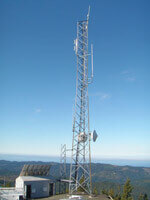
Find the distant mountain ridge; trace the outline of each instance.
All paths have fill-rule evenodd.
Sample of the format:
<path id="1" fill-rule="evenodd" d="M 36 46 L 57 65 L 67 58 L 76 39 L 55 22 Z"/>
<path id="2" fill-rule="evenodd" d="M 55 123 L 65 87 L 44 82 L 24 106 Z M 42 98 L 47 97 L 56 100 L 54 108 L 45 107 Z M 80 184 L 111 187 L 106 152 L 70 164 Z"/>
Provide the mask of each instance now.
<path id="1" fill-rule="evenodd" d="M 137 167 L 125 166 L 121 166 L 106 164 L 97 163 L 93 163 L 91 164 L 92 170 L 92 177 L 93 187 L 95 186 L 97 187 L 99 192 L 103 189 L 108 189 L 113 188 L 116 192 L 118 191 L 118 187 L 122 188 L 122 187 L 128 177 L 131 181 L 132 186 L 133 184 L 134 190 L 134 195 L 136 198 L 139 194 L 139 192 L 143 193 L 147 193 L 150 198 L 150 168 L 146 167 Z M 4 183 L 3 182 L 3 177 L 5 176 L 13 182 L 14 182 L 15 178 L 19 175 L 24 164 L 51 164 L 52 166 L 50 170 L 50 174 L 54 177 L 59 178 L 59 173 L 60 163 L 55 162 L 27 161 L 21 162 L 0 160 L 0 184 Z M 66 164 L 67 173 L 68 178 L 69 176 L 69 172 L 70 164 Z"/>
<path id="2" fill-rule="evenodd" d="M 150 179 L 150 167 L 132 167 L 127 165 L 125 166 L 120 166 L 108 164 L 94 163 L 91 164 L 92 170 L 92 178 L 94 182 L 99 181 L 101 180 L 99 179 L 106 180 L 114 180 L 118 182 L 123 182 L 128 178 L 129 178 L 134 181 L 137 180 L 146 179 Z M 58 177 L 59 173 L 59 169 L 60 163 L 54 162 L 31 161 L 22 161 L 18 162 L 16 161 L 12 161 L 0 160 L 0 175 L 6 175 L 8 174 L 17 175 L 21 172 L 22 168 L 25 164 L 51 164 L 52 166 L 50 171 L 53 175 Z M 69 168 L 70 164 L 67 164 L 67 174 L 69 177 Z"/>

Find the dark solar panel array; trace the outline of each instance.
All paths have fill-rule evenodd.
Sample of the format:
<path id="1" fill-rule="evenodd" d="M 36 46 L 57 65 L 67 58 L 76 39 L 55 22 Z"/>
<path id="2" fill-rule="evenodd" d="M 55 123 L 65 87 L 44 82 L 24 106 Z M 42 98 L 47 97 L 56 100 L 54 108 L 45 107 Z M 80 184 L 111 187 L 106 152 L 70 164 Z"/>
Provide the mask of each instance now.
<path id="1" fill-rule="evenodd" d="M 20 176 L 48 176 L 49 174 L 51 165 L 24 165 L 24 166 L 20 174 Z"/>

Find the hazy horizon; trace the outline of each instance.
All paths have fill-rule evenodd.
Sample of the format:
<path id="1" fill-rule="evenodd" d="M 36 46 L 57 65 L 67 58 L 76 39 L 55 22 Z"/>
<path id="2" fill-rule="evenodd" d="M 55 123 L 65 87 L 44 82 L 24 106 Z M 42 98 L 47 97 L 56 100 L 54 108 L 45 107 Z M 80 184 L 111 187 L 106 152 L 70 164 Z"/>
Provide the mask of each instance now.
<path id="1" fill-rule="evenodd" d="M 150 167 L 150 159 L 143 159 L 127 158 L 127 157 L 122 158 L 104 157 L 105 156 L 97 158 L 96 157 L 92 157 L 92 163 L 99 163 L 108 164 L 124 166 L 125 165 L 141 167 Z M 51 162 L 60 162 L 60 156 L 52 156 L 32 155 L 14 154 L 0 154 L 0 160 L 15 161 L 34 161 Z M 66 159 L 67 163 L 70 163 L 70 157 L 67 157 Z"/>

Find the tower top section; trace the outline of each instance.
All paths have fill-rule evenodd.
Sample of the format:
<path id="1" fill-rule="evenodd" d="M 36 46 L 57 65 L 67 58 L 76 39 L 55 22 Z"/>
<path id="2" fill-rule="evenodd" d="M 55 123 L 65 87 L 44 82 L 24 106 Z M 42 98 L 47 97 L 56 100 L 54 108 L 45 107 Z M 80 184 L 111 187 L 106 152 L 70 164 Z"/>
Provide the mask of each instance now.
<path id="1" fill-rule="evenodd" d="M 89 7 L 87 17 L 87 22 L 89 20 L 90 10 L 90 5 Z"/>

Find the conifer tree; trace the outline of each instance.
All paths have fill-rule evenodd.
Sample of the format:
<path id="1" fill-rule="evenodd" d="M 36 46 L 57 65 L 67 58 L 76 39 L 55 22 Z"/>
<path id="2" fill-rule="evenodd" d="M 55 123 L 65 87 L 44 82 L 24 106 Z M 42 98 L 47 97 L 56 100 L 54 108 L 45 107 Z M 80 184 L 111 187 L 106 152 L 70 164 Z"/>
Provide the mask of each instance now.
<path id="1" fill-rule="evenodd" d="M 121 195 L 119 194 L 117 194 L 114 199 L 115 200 L 121 200 Z"/>
<path id="2" fill-rule="evenodd" d="M 98 195 L 98 192 L 96 186 L 95 186 L 93 190 L 93 194 Z"/>
<path id="3" fill-rule="evenodd" d="M 148 198 L 147 194 L 144 194 L 143 200 L 148 200 Z"/>
<path id="4" fill-rule="evenodd" d="M 138 200 L 148 200 L 148 198 L 147 194 L 142 195 L 144 194 L 140 194 L 140 197 L 139 195 Z"/>
<path id="5" fill-rule="evenodd" d="M 108 193 L 108 195 L 110 195 L 113 199 L 114 197 L 114 190 L 112 189 L 110 189 Z"/>
<path id="6" fill-rule="evenodd" d="M 108 191 L 104 189 L 102 189 L 101 193 L 104 194 L 108 195 Z"/>
<path id="7" fill-rule="evenodd" d="M 121 200 L 133 200 L 132 196 L 132 192 L 133 188 L 131 184 L 130 183 L 130 179 L 127 179 L 127 180 L 124 186 L 123 190 L 123 194 L 122 195 Z"/>
<path id="8" fill-rule="evenodd" d="M 80 184 L 82 185 L 85 181 L 85 176 L 83 175 L 80 180 Z M 78 192 L 86 192 L 84 190 L 81 186 L 78 188 Z M 85 186 L 85 188 L 86 188 L 86 187 Z"/>
<path id="9" fill-rule="evenodd" d="M 144 197 L 141 193 L 138 198 L 138 200 L 143 200 Z"/>

